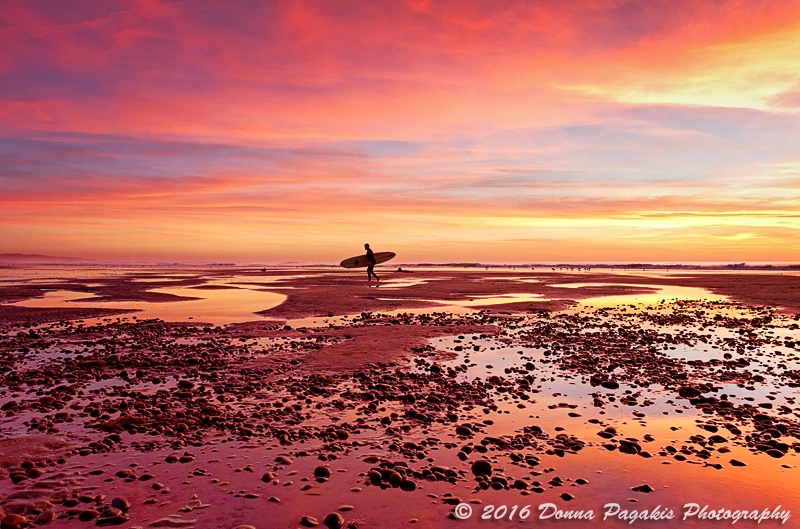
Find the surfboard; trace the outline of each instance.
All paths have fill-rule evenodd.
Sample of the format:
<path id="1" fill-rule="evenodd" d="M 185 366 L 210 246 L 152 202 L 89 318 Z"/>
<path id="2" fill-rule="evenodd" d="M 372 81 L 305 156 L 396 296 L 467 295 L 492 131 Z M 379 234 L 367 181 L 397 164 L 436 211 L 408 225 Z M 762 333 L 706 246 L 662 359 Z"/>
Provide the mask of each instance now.
<path id="1" fill-rule="evenodd" d="M 352 257 L 341 261 L 340 266 L 347 268 L 367 267 L 369 264 L 366 253 L 361 255 Z M 375 252 L 374 255 L 377 264 L 383 263 L 390 260 L 396 256 L 396 253 L 392 252 Z"/>

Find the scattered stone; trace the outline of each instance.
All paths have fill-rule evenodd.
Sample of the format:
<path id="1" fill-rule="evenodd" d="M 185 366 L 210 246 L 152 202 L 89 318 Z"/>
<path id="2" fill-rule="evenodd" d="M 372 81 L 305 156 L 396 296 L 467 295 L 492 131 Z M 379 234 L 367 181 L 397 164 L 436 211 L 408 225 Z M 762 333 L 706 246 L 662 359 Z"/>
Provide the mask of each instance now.
<path id="1" fill-rule="evenodd" d="M 114 498 L 111 502 L 111 506 L 118 509 L 124 513 L 130 509 L 131 505 L 127 499 L 123 498 Z"/>
<path id="2" fill-rule="evenodd" d="M 331 472 L 329 468 L 324 466 L 317 466 L 314 470 L 314 476 L 317 478 L 321 478 L 326 479 L 330 478 L 331 474 Z"/>
<path id="3" fill-rule="evenodd" d="M 319 525 L 319 524 L 318 520 L 314 517 L 310 516 L 303 516 L 300 520 L 300 524 L 306 527 L 315 527 Z"/>
<path id="4" fill-rule="evenodd" d="M 493 469 L 491 464 L 489 461 L 481 459 L 476 461 L 472 464 L 471 468 L 473 475 L 478 476 L 491 476 Z"/>
<path id="5" fill-rule="evenodd" d="M 4 516 L 0 522 L 0 528 L 5 529 L 18 529 L 22 526 L 28 523 L 27 517 L 22 515 L 11 513 Z"/>
<path id="6" fill-rule="evenodd" d="M 340 514 L 336 512 L 332 512 L 325 516 L 323 520 L 323 524 L 329 529 L 340 529 L 344 524 L 345 520 Z"/>
<path id="7" fill-rule="evenodd" d="M 51 523 L 56 520 L 57 514 L 53 509 L 49 509 L 42 512 L 35 516 L 34 521 L 35 525 L 43 525 Z"/>

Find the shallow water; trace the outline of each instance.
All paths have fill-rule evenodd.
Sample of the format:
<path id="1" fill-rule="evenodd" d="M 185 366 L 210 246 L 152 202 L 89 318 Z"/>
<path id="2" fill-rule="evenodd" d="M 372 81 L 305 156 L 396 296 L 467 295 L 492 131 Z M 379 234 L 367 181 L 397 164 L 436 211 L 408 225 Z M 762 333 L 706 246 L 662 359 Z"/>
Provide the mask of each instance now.
<path id="1" fill-rule="evenodd" d="M 665 301 L 686 300 L 725 301 L 729 298 L 725 296 L 714 294 L 705 289 L 692 287 L 669 286 L 642 284 L 587 283 L 563 283 L 559 284 L 552 284 L 553 287 L 572 289 L 584 289 L 588 287 L 602 287 L 613 286 L 638 287 L 656 289 L 656 292 L 606 296 L 599 295 L 578 301 L 579 306 L 596 308 L 607 307 L 613 307 L 621 305 L 657 305 Z"/>
<path id="2" fill-rule="evenodd" d="M 15 306 L 39 308 L 61 307 L 82 308 L 134 309 L 139 311 L 126 316 L 141 319 L 157 318 L 166 321 L 193 321 L 218 325 L 262 319 L 256 312 L 277 306 L 286 299 L 285 295 L 266 291 L 243 288 L 203 289 L 177 287 L 151 289 L 152 292 L 168 294 L 188 298 L 200 298 L 166 302 L 157 302 L 126 301 L 114 302 L 92 301 L 93 296 L 83 292 L 74 292 L 61 290 L 45 292 L 43 297 L 31 299 L 11 304 Z M 89 324 L 96 323 L 102 319 L 86 319 Z"/>

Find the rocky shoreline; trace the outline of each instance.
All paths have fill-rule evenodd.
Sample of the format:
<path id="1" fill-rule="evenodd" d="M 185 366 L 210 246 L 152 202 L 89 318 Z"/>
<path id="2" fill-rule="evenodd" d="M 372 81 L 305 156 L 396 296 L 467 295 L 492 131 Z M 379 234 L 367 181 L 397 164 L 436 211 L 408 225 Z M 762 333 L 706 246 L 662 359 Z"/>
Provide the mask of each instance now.
<path id="1" fill-rule="evenodd" d="M 767 307 L 749 307 L 736 302 L 676 301 L 650 306 L 545 311 L 478 310 L 472 313 L 369 311 L 314 327 L 293 328 L 284 321 L 263 321 L 221 326 L 132 319 L 125 314 L 86 324 L 73 321 L 3 322 L 0 351 L 0 502 L 3 529 L 43 525 L 74 527 L 118 525 L 128 527 L 401 527 L 412 523 L 422 527 L 464 523 L 452 514 L 458 504 L 543 503 L 580 507 L 603 505 L 609 495 L 644 505 L 680 499 L 663 484 L 688 480 L 715 486 L 768 472 L 778 488 L 765 495 L 757 482 L 749 496 L 785 506 L 797 501 L 797 493 L 779 488 L 797 480 L 796 458 L 800 450 L 798 316 Z M 687 496 L 709 494 L 693 484 Z"/>

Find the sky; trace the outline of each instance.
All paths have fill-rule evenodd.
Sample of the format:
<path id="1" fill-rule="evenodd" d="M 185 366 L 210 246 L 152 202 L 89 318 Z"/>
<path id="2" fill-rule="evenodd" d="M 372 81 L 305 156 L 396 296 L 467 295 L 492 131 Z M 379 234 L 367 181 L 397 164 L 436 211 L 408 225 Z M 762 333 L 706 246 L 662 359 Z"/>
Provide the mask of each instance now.
<path id="1" fill-rule="evenodd" d="M 333 263 L 360 252 L 367 241 L 375 251 L 395 251 L 399 262 L 800 262 L 800 0 L 279 0 L 0 0 L 0 253 L 37 253 L 115 262 Z"/>

